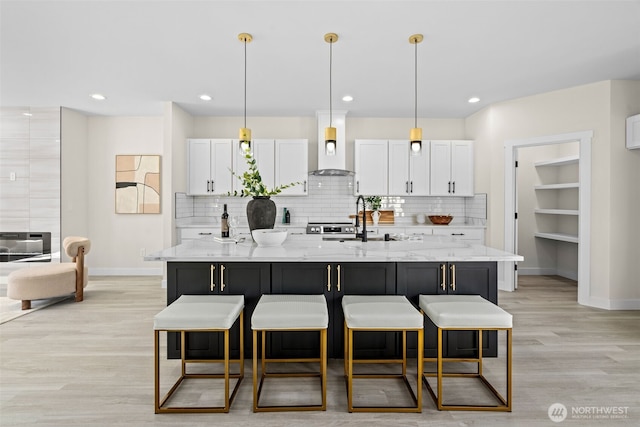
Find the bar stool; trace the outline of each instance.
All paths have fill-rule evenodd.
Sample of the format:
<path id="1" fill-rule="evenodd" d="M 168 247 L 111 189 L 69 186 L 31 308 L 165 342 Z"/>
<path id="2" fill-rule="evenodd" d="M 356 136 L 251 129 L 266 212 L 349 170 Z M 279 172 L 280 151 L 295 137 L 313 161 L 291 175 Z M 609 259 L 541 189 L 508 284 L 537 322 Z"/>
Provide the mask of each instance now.
<path id="1" fill-rule="evenodd" d="M 195 413 L 228 412 L 244 375 L 243 311 L 244 307 L 244 295 L 182 295 L 154 317 L 154 341 L 155 413 Z M 211 378 L 224 379 L 225 387 L 225 406 L 173 407 L 164 405 L 178 389 L 184 380 L 195 378 Z M 165 396 L 160 401 L 160 378 L 159 337 L 160 331 L 180 332 L 181 354 L 181 375 Z M 192 359 L 186 360 L 185 337 L 187 332 L 224 332 L 224 359 L 218 360 L 200 360 Z M 217 374 L 187 373 L 186 363 L 224 363 L 224 374 Z M 240 359 L 229 360 L 229 332 L 237 319 L 239 323 L 239 333 Z M 239 363 L 239 374 L 230 373 L 230 363 Z M 232 392 L 229 396 L 229 386 L 230 378 L 238 379 Z"/>
<path id="2" fill-rule="evenodd" d="M 422 386 L 421 381 L 423 373 L 423 317 L 417 309 L 409 302 L 405 296 L 387 295 L 366 296 L 345 295 L 342 300 L 342 306 L 344 314 L 345 348 L 344 366 L 347 383 L 348 408 L 349 412 L 422 412 Z M 353 380 L 359 378 L 398 378 L 403 380 L 409 391 L 414 402 L 414 406 L 353 406 Z M 402 332 L 402 359 L 398 360 L 385 359 L 381 360 L 355 360 L 353 347 L 354 333 L 361 331 L 395 331 Z M 407 380 L 407 348 L 406 335 L 407 331 L 416 331 L 418 338 L 417 373 L 416 394 Z M 353 374 L 353 363 L 397 363 L 402 365 L 402 374 Z"/>
<path id="3" fill-rule="evenodd" d="M 436 373 L 424 373 L 424 381 L 430 394 L 437 406 L 438 410 L 462 410 L 511 411 L 512 379 L 512 315 L 496 305 L 477 295 L 419 295 L 419 305 L 424 314 L 437 326 L 437 359 L 425 358 L 425 361 L 437 361 L 437 368 Z M 482 331 L 499 331 L 506 330 L 506 398 L 502 396 L 486 378 L 483 374 L 482 339 Z M 501 403 L 494 405 L 443 405 L 443 377 L 467 377 L 478 378 L 497 399 Z M 443 358 L 443 331 L 468 330 L 477 331 L 478 341 L 478 357 L 459 360 L 448 360 Z M 476 362 L 476 372 L 450 373 L 443 373 L 443 365 L 444 361 L 451 362 Z M 437 376 L 437 396 L 434 392 L 428 381 L 427 376 Z"/>
<path id="4" fill-rule="evenodd" d="M 325 295 L 262 295 L 252 315 L 253 345 L 253 392 L 254 412 L 295 411 L 326 410 L 327 366 L 327 341 L 328 313 Z M 265 377 L 320 377 L 321 383 L 322 405 L 304 405 L 294 406 L 282 405 L 260 406 L 259 401 Z M 266 357 L 266 344 L 267 332 L 274 331 L 320 331 L 320 354 L 318 358 L 275 359 Z M 266 364 L 270 362 L 276 363 L 309 362 L 319 362 L 320 368 L 318 373 L 268 373 Z M 258 385 L 258 331 L 261 331 L 261 377 Z"/>

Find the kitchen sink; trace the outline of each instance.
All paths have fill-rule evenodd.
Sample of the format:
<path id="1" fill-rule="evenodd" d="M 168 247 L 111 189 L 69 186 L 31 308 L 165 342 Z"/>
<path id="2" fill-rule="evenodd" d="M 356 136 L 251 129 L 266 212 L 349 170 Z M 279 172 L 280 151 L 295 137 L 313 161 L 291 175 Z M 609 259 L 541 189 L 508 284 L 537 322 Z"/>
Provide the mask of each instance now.
<path id="1" fill-rule="evenodd" d="M 336 236 L 323 236 L 322 239 L 324 241 L 336 241 L 340 242 L 349 241 L 362 241 L 362 238 L 353 236 L 354 237 Z M 368 241 L 384 241 L 384 236 L 368 236 Z M 391 240 L 395 240 L 392 237 Z"/>

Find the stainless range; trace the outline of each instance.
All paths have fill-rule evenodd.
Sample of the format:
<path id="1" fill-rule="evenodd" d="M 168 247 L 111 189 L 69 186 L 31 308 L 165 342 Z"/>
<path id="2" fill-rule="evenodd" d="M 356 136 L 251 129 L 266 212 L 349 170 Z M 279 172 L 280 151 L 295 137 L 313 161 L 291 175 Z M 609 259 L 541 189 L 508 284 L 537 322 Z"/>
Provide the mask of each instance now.
<path id="1" fill-rule="evenodd" d="M 351 222 L 337 223 L 310 222 L 307 226 L 306 231 L 307 234 L 320 235 L 329 237 L 355 237 L 356 227 Z"/>

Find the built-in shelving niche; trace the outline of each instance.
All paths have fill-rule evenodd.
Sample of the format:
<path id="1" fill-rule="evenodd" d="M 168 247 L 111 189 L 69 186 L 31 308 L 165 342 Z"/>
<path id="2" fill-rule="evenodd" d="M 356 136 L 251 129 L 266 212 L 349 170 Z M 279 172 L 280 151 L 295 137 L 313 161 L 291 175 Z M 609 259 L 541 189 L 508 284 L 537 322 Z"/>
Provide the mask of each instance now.
<path id="1" fill-rule="evenodd" d="M 555 170 L 555 176 L 559 182 L 554 182 L 535 185 L 534 190 L 544 192 L 548 191 L 556 193 L 556 199 L 566 199 L 560 195 L 566 190 L 574 192 L 573 198 L 576 202 L 568 201 L 570 205 L 575 204 L 576 206 L 567 206 L 557 202 L 559 206 L 538 208 L 534 210 L 535 214 L 545 215 L 572 216 L 576 217 L 576 222 L 579 215 L 579 209 L 577 209 L 577 190 L 579 189 L 579 182 L 572 179 L 568 182 L 563 182 L 562 175 L 558 170 Z M 574 171 L 569 171 L 569 177 L 578 179 L 577 166 L 579 163 L 579 155 L 573 155 L 565 157 L 555 158 L 534 163 L 535 169 L 558 168 L 572 165 L 576 165 Z M 533 234 L 537 238 L 577 244 L 579 241 L 578 235 L 569 233 L 562 231 L 538 231 Z M 574 227 L 577 231 L 577 222 Z"/>

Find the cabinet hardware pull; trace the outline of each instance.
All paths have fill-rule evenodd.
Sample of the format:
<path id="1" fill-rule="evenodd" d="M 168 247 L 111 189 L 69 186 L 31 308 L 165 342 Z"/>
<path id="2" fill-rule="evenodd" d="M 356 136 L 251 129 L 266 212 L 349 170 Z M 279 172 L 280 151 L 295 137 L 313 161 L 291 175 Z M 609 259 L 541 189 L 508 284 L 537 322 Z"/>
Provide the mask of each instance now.
<path id="1" fill-rule="evenodd" d="M 409 183 L 407 180 L 405 183 L 405 188 L 406 186 L 405 191 L 407 193 L 409 193 Z"/>
<path id="2" fill-rule="evenodd" d="M 452 236 L 463 236 L 466 234 L 462 233 L 451 233 Z"/>
<path id="3" fill-rule="evenodd" d="M 337 266 L 337 291 L 340 292 L 341 288 L 341 266 L 339 263 Z"/>
<path id="4" fill-rule="evenodd" d="M 452 291 L 456 292 L 456 277 L 455 264 L 453 264 L 450 266 L 452 279 L 451 280 L 451 287 Z"/>
<path id="5" fill-rule="evenodd" d="M 449 181 L 448 184 L 448 193 L 451 193 L 451 181 Z"/>
<path id="6" fill-rule="evenodd" d="M 327 266 L 327 291 L 330 292 L 331 290 L 331 266 L 329 263 Z"/>
<path id="7" fill-rule="evenodd" d="M 455 193 L 455 180 L 453 183 L 453 193 Z"/>
<path id="8" fill-rule="evenodd" d="M 306 194 L 307 190 L 307 182 L 305 179 L 304 183 L 304 187 L 303 192 L 305 192 Z"/>
<path id="9" fill-rule="evenodd" d="M 221 264 L 220 267 L 220 280 L 221 284 L 220 287 L 220 291 L 223 292 L 225 287 L 224 280 L 224 272 L 225 268 L 223 264 Z"/>
<path id="10" fill-rule="evenodd" d="M 446 273 L 445 264 L 441 264 L 441 278 L 442 276 L 441 289 L 444 291 L 446 291 Z"/>
<path id="11" fill-rule="evenodd" d="M 215 287 L 214 279 L 215 265 L 211 264 L 210 267 L 210 291 L 213 292 Z"/>
<path id="12" fill-rule="evenodd" d="M 207 180 L 207 192 L 210 192 L 210 180 Z"/>
<path id="13" fill-rule="evenodd" d="M 197 234 L 202 235 L 210 235 L 213 233 L 209 232 L 200 232 Z"/>
<path id="14" fill-rule="evenodd" d="M 211 191 L 214 192 L 215 192 L 215 181 L 211 180 L 213 181 L 211 181 L 212 185 Z"/>
<path id="15" fill-rule="evenodd" d="M 358 193 L 360 192 L 359 187 L 359 181 L 360 180 L 356 181 L 356 192 Z"/>
<path id="16" fill-rule="evenodd" d="M 411 181 L 410 184 L 410 193 L 413 193 L 413 181 Z"/>

